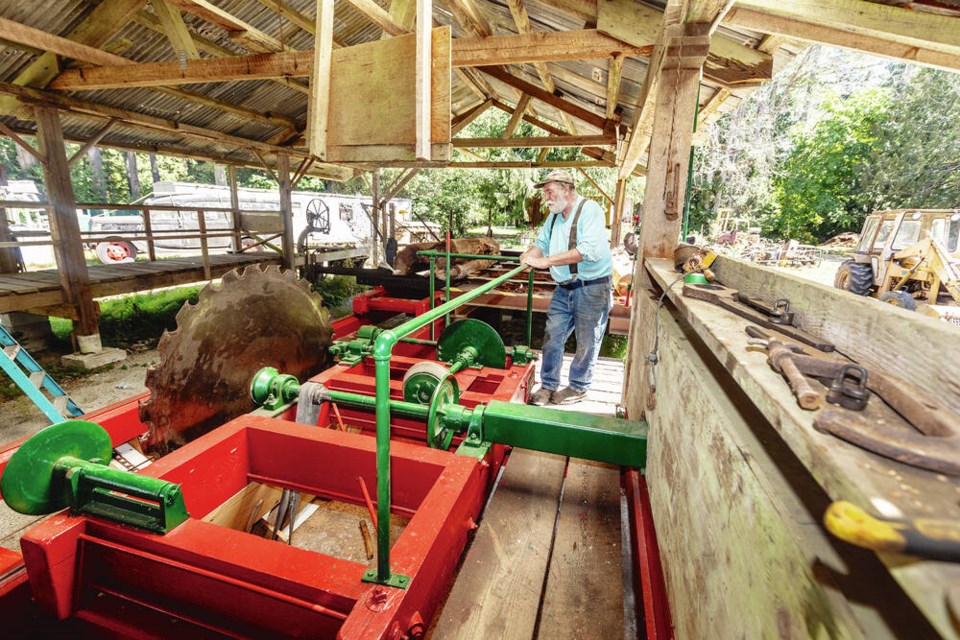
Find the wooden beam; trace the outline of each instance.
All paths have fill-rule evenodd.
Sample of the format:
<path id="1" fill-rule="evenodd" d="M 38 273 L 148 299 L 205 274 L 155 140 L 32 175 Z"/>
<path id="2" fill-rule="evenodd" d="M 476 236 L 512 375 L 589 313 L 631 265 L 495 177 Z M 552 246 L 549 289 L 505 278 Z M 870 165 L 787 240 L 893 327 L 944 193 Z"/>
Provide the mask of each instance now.
<path id="1" fill-rule="evenodd" d="M 68 165 L 72 165 L 81 158 L 92 147 L 98 144 L 109 131 L 117 122 L 117 120 L 112 118 L 107 121 L 90 139 L 81 146 L 79 150 L 72 155 L 67 161 Z"/>
<path id="2" fill-rule="evenodd" d="M 616 135 L 610 135 L 581 136 L 514 137 L 508 138 L 461 138 L 452 140 L 453 148 L 538 148 L 600 146 L 611 146 L 617 143 Z"/>
<path id="3" fill-rule="evenodd" d="M 454 136 L 467 126 L 494 104 L 492 99 L 488 99 L 461 115 L 457 116 L 451 120 L 451 136 Z"/>
<path id="4" fill-rule="evenodd" d="M 834 2 L 815 0 L 799 0 L 778 6 L 774 3 L 757 0 L 746 0 L 733 8 L 726 16 L 725 23 L 734 26 L 847 48 L 949 70 L 960 69 L 960 18 L 945 16 L 858 0 L 838 0 Z"/>
<path id="5" fill-rule="evenodd" d="M 395 197 L 421 170 L 417 168 L 412 168 L 404 173 L 392 184 L 388 188 L 386 193 L 381 200 L 381 207 L 385 207 L 387 203 Z"/>
<path id="6" fill-rule="evenodd" d="M 330 79 L 332 55 L 334 19 L 334 0 L 316 0 L 316 44 L 311 72 L 306 134 L 308 150 L 314 156 L 322 160 L 327 158 L 327 136 L 330 90 Z"/>
<path id="7" fill-rule="evenodd" d="M 145 4 L 146 0 L 104 0 L 91 11 L 68 35 L 66 39 L 93 47 L 100 47 Z M 14 83 L 24 86 L 43 87 L 60 72 L 60 64 L 55 53 L 47 51 L 16 76 Z M 8 99 L 0 99 L 0 112 L 11 113 L 16 109 L 16 103 Z"/>
<path id="8" fill-rule="evenodd" d="M 638 47 L 626 44 L 592 29 L 572 31 L 540 31 L 516 35 L 493 36 L 482 38 L 460 38 L 456 40 L 453 49 L 453 65 L 458 67 L 471 66 L 475 67 L 496 64 L 511 64 L 608 58 L 618 54 L 629 56 L 648 56 L 652 51 L 652 46 Z"/>
<path id="9" fill-rule="evenodd" d="M 385 32 L 395 36 L 409 33 L 408 29 L 394 19 L 388 12 L 383 9 L 373 0 L 347 0 L 351 5 L 374 24 Z"/>
<path id="10" fill-rule="evenodd" d="M 199 51 L 195 44 L 178 8 L 172 5 L 166 0 L 150 0 L 153 8 L 168 39 L 178 58 L 182 55 L 185 60 L 196 60 L 200 58 Z"/>
<path id="11" fill-rule="evenodd" d="M 530 83 L 515 77 L 497 67 L 480 67 L 481 71 L 492 77 L 529 95 L 571 116 L 603 131 L 614 128 L 617 123 L 578 106 L 570 103 Z"/>
<path id="12" fill-rule="evenodd" d="M 26 45 L 67 58 L 102 65 L 112 65 L 135 64 L 134 62 L 117 55 L 105 52 L 93 46 L 88 45 L 48 33 L 38 29 L 0 17 L 0 32 L 8 40 Z"/>
<path id="13" fill-rule="evenodd" d="M 195 47 L 201 52 L 215 57 L 234 56 L 234 52 L 220 45 L 209 39 L 192 32 L 191 31 L 190 36 Z M 140 11 L 131 17 L 132 22 L 145 28 L 165 35 L 164 29 L 158 17 L 151 13 L 144 11 Z"/>
<path id="14" fill-rule="evenodd" d="M 218 144 L 237 150 L 247 150 L 255 148 L 264 153 L 276 154 L 282 152 L 290 152 L 290 149 L 235 136 L 217 131 L 151 116 L 115 107 L 87 102 L 72 97 L 6 83 L 0 83 L 0 94 L 12 95 L 24 104 L 53 106 L 74 115 L 100 118 L 117 118 L 126 126 L 164 131 L 210 144 Z M 343 180 L 352 176 L 352 171 L 335 165 L 324 164 L 316 167 L 318 174 L 332 179 Z M 230 162 L 211 154 L 202 157 Z"/>
<path id="15" fill-rule="evenodd" d="M 492 36 L 493 30 L 485 15 L 474 0 L 448 0 L 448 6 L 456 18 L 459 18 L 465 27 L 473 31 L 478 36 L 482 38 Z"/>
<path id="16" fill-rule="evenodd" d="M 282 153 L 277 156 L 277 167 L 281 217 L 283 221 L 282 243 L 283 265 L 286 269 L 293 269 L 296 263 L 295 248 L 293 232 L 293 226 L 292 185 L 290 173 L 290 158 L 288 154 Z"/>
<path id="17" fill-rule="evenodd" d="M 617 248 L 620 244 L 621 240 L 621 236 L 627 180 L 623 179 L 618 179 L 616 185 L 614 200 L 610 203 L 613 205 L 613 219 L 611 223 L 611 231 L 610 238 L 611 248 Z"/>
<path id="18" fill-rule="evenodd" d="M 224 29 L 230 34 L 231 39 L 235 40 L 253 52 L 274 52 L 288 49 L 280 41 L 237 17 L 205 0 L 168 0 L 185 12 L 190 13 Z"/>
<path id="19" fill-rule="evenodd" d="M 522 120 L 531 99 L 529 94 L 523 93 L 510 118 L 501 137 L 505 139 L 511 138 Z"/>
<path id="20" fill-rule="evenodd" d="M 614 161 L 590 160 L 571 160 L 567 161 L 494 161 L 472 162 L 450 162 L 447 166 L 451 168 L 474 169 L 525 169 L 554 168 L 613 167 Z"/>
<path id="21" fill-rule="evenodd" d="M 615 202 L 584 169 L 578 167 L 578 170 L 591 185 L 599 192 L 602 197 L 608 201 L 611 205 Z"/>
<path id="22" fill-rule="evenodd" d="M 45 160 L 41 152 L 28 143 L 4 123 L 0 120 L 0 133 L 2 133 L 10 138 L 19 146 L 32 155 L 39 163 L 43 164 Z"/>
<path id="23" fill-rule="evenodd" d="M 616 54 L 610 60 L 608 66 L 607 93 L 606 111 L 605 115 L 608 120 L 612 119 L 617 115 L 616 110 L 618 103 L 618 98 L 624 58 L 622 54 Z"/>
<path id="24" fill-rule="evenodd" d="M 432 69 L 433 65 L 432 52 L 432 0 L 416 0 L 416 10 L 417 20 L 416 29 L 415 86 L 416 102 L 415 119 L 416 136 L 415 155 L 417 160 L 429 161 L 431 157 L 432 89 Z"/>
<path id="25" fill-rule="evenodd" d="M 55 109 L 39 106 L 34 109 L 37 123 L 37 138 L 44 161 L 44 184 L 48 200 L 52 206 L 49 217 L 50 230 L 61 284 L 68 302 L 76 308 L 79 318 L 74 330 L 78 338 L 96 336 L 95 341 L 99 342 L 98 310 L 91 294 L 89 277 L 76 210 L 76 204 L 64 147 L 59 115 Z"/>

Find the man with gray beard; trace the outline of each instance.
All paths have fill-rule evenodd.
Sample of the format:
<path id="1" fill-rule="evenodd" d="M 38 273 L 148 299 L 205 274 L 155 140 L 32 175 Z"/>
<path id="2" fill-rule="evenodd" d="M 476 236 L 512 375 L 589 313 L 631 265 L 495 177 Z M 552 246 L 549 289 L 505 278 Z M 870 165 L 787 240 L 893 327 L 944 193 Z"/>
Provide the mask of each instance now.
<path id="1" fill-rule="evenodd" d="M 535 187 L 541 189 L 551 214 L 545 222 L 533 246 L 522 254 L 520 262 L 537 269 L 549 269 L 553 279 L 558 283 L 549 305 L 541 358 L 541 388 L 531 396 L 530 404 L 573 404 L 583 399 L 590 385 L 612 305 L 612 258 L 605 225 L 605 217 L 599 204 L 578 195 L 572 175 L 567 170 L 550 171 Z M 559 389 L 564 344 L 571 334 L 575 333 L 576 353 L 570 367 L 568 387 Z"/>

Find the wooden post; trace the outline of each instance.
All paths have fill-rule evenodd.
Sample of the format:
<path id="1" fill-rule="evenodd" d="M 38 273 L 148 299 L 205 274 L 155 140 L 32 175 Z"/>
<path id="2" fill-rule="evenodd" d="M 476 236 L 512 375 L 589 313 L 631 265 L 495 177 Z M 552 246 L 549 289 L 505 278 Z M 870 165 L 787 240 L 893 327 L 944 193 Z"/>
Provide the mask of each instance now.
<path id="1" fill-rule="evenodd" d="M 380 215 L 380 170 L 376 169 L 372 171 L 371 186 L 371 191 L 373 206 L 370 216 L 371 218 L 371 253 L 372 267 L 377 268 L 379 261 L 379 249 L 378 230 Z"/>
<path id="2" fill-rule="evenodd" d="M 48 200 L 52 206 L 49 218 L 50 229 L 62 288 L 66 299 L 78 311 L 74 329 L 82 353 L 95 353 L 102 350 L 98 325 L 98 308 L 91 295 L 89 278 L 76 211 L 75 198 L 71 181 L 58 112 L 50 107 L 36 107 L 37 138 L 44 161 L 44 179 Z"/>
<path id="3" fill-rule="evenodd" d="M 284 268 L 293 269 L 296 263 L 293 233 L 292 182 L 291 184 L 289 155 L 281 152 L 277 157 L 277 168 L 280 196 L 280 206 L 283 223 L 282 247 Z"/>
<path id="4" fill-rule="evenodd" d="M 628 339 L 629 349 L 623 390 L 623 401 L 631 419 L 640 419 L 646 409 L 653 409 L 655 388 L 651 383 L 651 363 L 647 357 L 655 344 L 658 306 L 653 298 L 658 295 L 643 266 L 646 257 L 670 258 L 676 248 L 681 227 L 694 119 L 696 114 L 698 90 L 706 46 L 701 48 L 703 56 L 666 56 L 655 96 L 655 111 L 648 158 L 641 231 L 633 283 L 634 300 L 637 307 L 632 315 Z M 695 33 L 683 33 L 683 26 L 671 27 L 670 50 L 682 51 L 685 38 L 695 39 L 699 45 L 706 36 Z"/>
<path id="5" fill-rule="evenodd" d="M 150 261 L 156 261 L 156 254 L 152 226 L 151 213 L 149 208 L 144 208 L 142 212 L 144 223 L 144 229 L 146 236 L 147 242 L 148 256 Z"/>
<path id="6" fill-rule="evenodd" d="M 242 251 L 241 225 L 241 221 L 238 190 L 236 167 L 230 164 L 227 168 L 227 176 L 230 193 L 231 209 L 231 217 L 233 233 L 232 244 L 232 249 L 234 253 L 238 253 Z"/>
<path id="7" fill-rule="evenodd" d="M 207 281 L 211 279 L 209 255 L 206 222 L 204 210 L 198 210 L 197 213 L 201 247 L 203 268 L 204 272 L 204 277 Z"/>
<path id="8" fill-rule="evenodd" d="M 416 149 L 415 154 L 417 159 L 429 161 L 431 157 L 431 130 L 432 108 L 431 96 L 432 58 L 432 0 L 417 0 L 416 49 Z"/>
<path id="9" fill-rule="evenodd" d="M 623 209 L 625 201 L 627 179 L 620 179 L 617 181 L 615 195 L 613 201 L 613 219 L 611 225 L 611 248 L 616 248 L 621 243 L 621 238 L 623 215 Z"/>

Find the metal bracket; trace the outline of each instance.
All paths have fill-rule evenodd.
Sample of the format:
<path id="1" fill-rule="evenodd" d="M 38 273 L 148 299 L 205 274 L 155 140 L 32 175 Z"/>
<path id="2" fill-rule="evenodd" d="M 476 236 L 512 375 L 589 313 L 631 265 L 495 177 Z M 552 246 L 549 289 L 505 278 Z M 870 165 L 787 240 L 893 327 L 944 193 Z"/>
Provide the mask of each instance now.
<path id="1" fill-rule="evenodd" d="M 396 573 L 391 573 L 391 575 L 384 580 L 377 579 L 377 568 L 366 570 L 361 578 L 361 582 L 379 584 L 401 589 L 406 589 L 411 585 L 411 580 L 409 576 Z"/>

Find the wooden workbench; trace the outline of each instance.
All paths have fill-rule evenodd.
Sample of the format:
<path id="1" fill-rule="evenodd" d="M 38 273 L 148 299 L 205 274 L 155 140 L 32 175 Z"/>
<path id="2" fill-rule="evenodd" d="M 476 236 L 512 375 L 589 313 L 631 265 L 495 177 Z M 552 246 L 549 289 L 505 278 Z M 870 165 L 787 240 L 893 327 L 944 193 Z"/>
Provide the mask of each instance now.
<path id="1" fill-rule="evenodd" d="M 647 477 L 677 637 L 959 637 L 945 599 L 948 587 L 960 583 L 960 566 L 862 550 L 832 538 L 820 524 L 831 500 L 846 499 L 875 512 L 894 506 L 906 517 L 960 518 L 958 480 L 885 459 L 812 429 L 813 413 L 801 410 L 784 380 L 767 365 L 765 353 L 747 351 L 746 321 L 709 303 L 683 297 L 671 260 L 647 260 L 646 269 L 667 294 L 667 302 L 658 314 L 660 344 L 655 407 L 646 413 L 651 429 Z M 721 258 L 715 268 L 723 284 L 768 301 L 787 296 L 802 325 L 868 367 L 883 366 L 920 384 L 939 386 L 946 407 L 958 402 L 954 384 L 942 385 L 943 378 L 956 375 L 960 344 L 955 327 L 784 274 Z M 655 305 L 657 300 L 643 297 L 639 304 Z"/>

